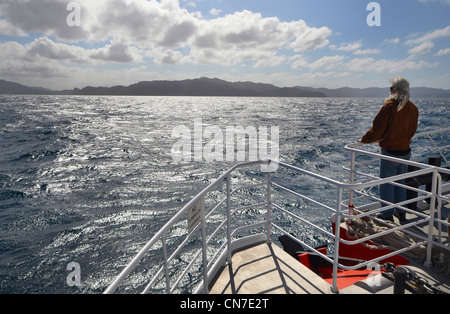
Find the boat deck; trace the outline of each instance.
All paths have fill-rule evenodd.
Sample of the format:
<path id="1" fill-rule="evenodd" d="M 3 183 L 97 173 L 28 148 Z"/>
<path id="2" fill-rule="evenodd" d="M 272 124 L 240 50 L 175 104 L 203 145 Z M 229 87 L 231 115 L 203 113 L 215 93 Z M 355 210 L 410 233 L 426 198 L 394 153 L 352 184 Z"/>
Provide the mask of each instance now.
<path id="1" fill-rule="evenodd" d="M 275 244 L 261 243 L 236 252 L 232 255 L 232 263 L 224 267 L 210 290 L 210 294 L 331 294 L 330 285 L 318 275 L 302 264 Z M 412 260 L 408 267 L 434 287 L 446 293 L 450 293 L 450 277 L 428 268 Z M 340 290 L 339 294 L 393 294 L 393 281 L 380 276 L 380 284 L 376 287 L 370 287 L 363 281 L 358 282 L 352 286 Z M 450 212 L 450 205 L 446 204 L 442 209 L 443 216 Z M 425 235 L 428 231 L 428 226 L 424 225 L 421 230 Z M 407 219 L 414 219 L 408 215 Z M 448 236 L 445 240 L 448 244 Z"/>
<path id="2" fill-rule="evenodd" d="M 300 263 L 278 246 L 274 244 L 263 243 L 235 253 L 232 258 L 232 263 L 224 268 L 210 291 L 210 294 L 327 294 L 331 293 L 330 285 L 309 269 Z"/>
<path id="3" fill-rule="evenodd" d="M 263 243 L 235 253 L 232 258 L 232 263 L 224 268 L 211 289 L 209 294 L 332 294 L 330 285 L 319 276 L 293 258 L 275 244 Z M 435 271 L 413 262 L 408 268 L 412 270 L 432 286 L 446 293 L 450 293 L 450 278 Z M 394 294 L 393 282 L 379 275 L 381 284 L 372 288 L 362 280 L 351 286 L 340 290 L 339 294 Z"/>
<path id="4" fill-rule="evenodd" d="M 427 236 L 429 229 L 428 223 L 423 223 L 409 229 Z M 442 225 L 441 229 L 441 233 L 443 236 L 442 240 L 442 244 L 450 246 L 450 236 L 445 236 L 448 232 L 446 226 Z M 450 203 L 444 203 L 441 210 L 441 217 L 450 217 Z M 429 205 L 425 202 L 420 202 L 417 207 L 423 212 L 427 214 L 430 213 L 429 209 Z M 406 216 L 408 223 L 419 219 L 413 215 L 408 213 Z M 438 237 L 439 233 L 437 227 L 432 230 L 434 237 Z"/>

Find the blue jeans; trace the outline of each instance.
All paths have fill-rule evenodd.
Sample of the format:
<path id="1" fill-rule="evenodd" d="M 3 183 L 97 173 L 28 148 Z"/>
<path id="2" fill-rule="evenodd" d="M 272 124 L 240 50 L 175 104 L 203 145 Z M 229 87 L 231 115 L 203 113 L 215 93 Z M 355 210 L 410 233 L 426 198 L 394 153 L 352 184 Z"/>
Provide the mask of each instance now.
<path id="1" fill-rule="evenodd" d="M 406 200 L 406 189 L 390 184 L 384 184 L 380 186 L 380 197 L 381 199 L 391 203 L 397 203 L 402 202 Z M 398 175 L 403 174 L 407 172 L 407 165 L 386 160 L 382 159 L 380 165 L 380 178 L 385 178 Z M 401 159 L 409 160 L 411 156 L 411 153 L 403 156 L 396 156 L 389 153 L 385 150 L 382 150 L 382 155 L 384 155 Z M 383 212 L 382 211 L 382 215 L 386 217 L 391 217 L 394 213 L 394 208 L 391 209 Z M 402 184 L 405 184 L 405 180 L 400 180 L 395 182 Z M 381 204 L 384 206 L 389 206 L 386 204 Z"/>

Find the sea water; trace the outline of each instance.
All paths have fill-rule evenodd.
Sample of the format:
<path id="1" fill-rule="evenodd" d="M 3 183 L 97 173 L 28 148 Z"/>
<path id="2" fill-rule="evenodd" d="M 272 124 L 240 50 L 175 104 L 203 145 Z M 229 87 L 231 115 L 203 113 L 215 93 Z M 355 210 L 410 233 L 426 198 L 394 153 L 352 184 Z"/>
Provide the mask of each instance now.
<path id="1" fill-rule="evenodd" d="M 199 118 L 205 126 L 216 126 L 223 130 L 232 126 L 253 127 L 279 127 L 279 160 L 341 181 L 348 180 L 348 175 L 341 167 L 349 164 L 349 157 L 343 146 L 357 141 L 370 127 L 373 118 L 383 103 L 383 99 L 329 98 L 152 97 L 48 96 L 0 96 L 0 293 L 101 293 L 148 240 L 184 205 L 199 192 L 237 162 L 196 160 L 176 162 L 170 152 L 177 140 L 171 132 L 180 124 L 192 129 Z M 419 132 L 448 127 L 450 99 L 416 99 L 420 113 Z M 72 269 L 69 265 L 79 265 L 82 275 L 78 285 L 69 285 L 67 279 Z M 425 158 L 421 144 L 416 141 L 413 145 L 413 159 Z M 321 193 L 312 186 L 305 186 L 312 194 Z M 318 239 L 314 234 L 310 234 L 311 241 Z"/>

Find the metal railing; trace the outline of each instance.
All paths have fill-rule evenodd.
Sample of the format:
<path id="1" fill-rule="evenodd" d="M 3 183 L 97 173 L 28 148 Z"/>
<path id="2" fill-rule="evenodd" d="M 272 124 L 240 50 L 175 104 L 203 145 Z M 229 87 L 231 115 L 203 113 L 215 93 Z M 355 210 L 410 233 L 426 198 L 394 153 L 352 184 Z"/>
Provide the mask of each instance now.
<path id="1" fill-rule="evenodd" d="M 178 287 L 183 276 L 187 274 L 189 269 L 194 266 L 196 260 L 201 256 L 202 258 L 202 278 L 207 283 L 209 276 L 208 271 L 212 266 L 213 262 L 208 260 L 208 245 L 221 228 L 227 226 L 227 241 L 215 252 L 214 257 L 209 259 L 214 260 L 224 249 L 225 245 L 230 249 L 232 238 L 237 232 L 254 227 L 264 225 L 261 222 L 252 224 L 248 226 L 241 226 L 232 231 L 231 228 L 231 218 L 233 213 L 239 210 L 248 209 L 253 207 L 264 206 L 270 207 L 269 199 L 265 202 L 253 204 L 232 210 L 231 205 L 231 199 L 232 195 L 243 189 L 254 188 L 261 186 L 265 184 L 268 190 L 268 195 L 270 195 L 270 179 L 264 183 L 260 183 L 231 190 L 232 174 L 239 169 L 270 163 L 268 161 L 264 162 L 259 161 L 240 164 L 233 167 L 226 172 L 202 191 L 187 204 L 162 228 L 153 237 L 140 251 L 107 289 L 104 294 L 109 294 L 114 293 L 117 289 L 139 264 L 144 257 L 161 242 L 160 252 L 155 253 L 164 256 L 164 261 L 162 266 L 154 275 L 143 291 L 144 294 L 150 292 L 160 276 L 164 274 L 166 293 L 173 293 Z M 186 237 L 170 256 L 168 255 L 166 238 L 171 229 L 181 220 L 185 219 L 189 210 L 205 199 L 211 193 L 223 185 L 225 181 L 226 185 L 226 196 L 217 203 L 211 211 L 207 212 L 203 207 L 201 210 L 199 223 L 194 227 L 192 231 L 184 235 Z M 192 260 L 177 279 L 174 284 L 171 284 L 169 279 L 169 265 L 194 236 L 199 229 L 201 233 L 201 248 L 192 254 Z M 208 219 L 216 213 L 216 212 L 226 204 L 226 217 L 214 231 L 208 237 L 206 224 Z M 207 285 L 204 285 L 203 293 L 207 293 Z"/>
<path id="2" fill-rule="evenodd" d="M 348 220 L 369 217 L 390 228 L 385 231 L 351 241 L 342 239 L 340 233 L 340 228 L 336 227 L 334 234 L 324 229 L 290 213 L 274 203 L 274 207 L 311 226 L 332 239 L 334 243 L 334 257 L 330 258 L 307 244 L 303 241 L 296 238 L 282 228 L 272 223 L 275 228 L 312 251 L 314 255 L 319 256 L 333 265 L 333 276 L 331 290 L 337 293 L 337 269 L 352 270 L 368 266 L 375 262 L 410 251 L 423 245 L 427 247 L 425 266 L 431 267 L 431 255 L 433 245 L 439 246 L 446 250 L 450 250 L 448 246 L 442 245 L 442 241 L 435 241 L 432 231 L 426 236 L 410 231 L 411 227 L 427 223 L 429 230 L 433 230 L 435 223 L 439 223 L 439 226 L 443 225 L 450 226 L 448 222 L 434 216 L 441 208 L 436 208 L 437 200 L 445 200 L 450 201 L 448 197 L 438 194 L 442 185 L 440 177 L 440 171 L 450 173 L 449 170 L 413 162 L 406 161 L 360 150 L 346 146 L 353 154 L 357 153 L 373 157 L 386 159 L 397 162 L 403 162 L 422 168 L 417 171 L 383 179 L 361 173 L 352 168 L 353 181 L 356 173 L 370 178 L 368 182 L 351 183 L 347 184 L 335 181 L 280 162 L 280 166 L 285 167 L 332 185 L 336 190 L 336 207 L 334 208 L 274 183 L 272 185 L 306 200 L 331 212 L 336 226 L 340 226 L 344 219 Z M 339 264 L 339 247 L 341 243 L 348 245 L 355 245 L 394 233 L 402 231 L 422 240 L 413 244 L 404 247 L 383 256 L 351 266 Z M 370 190 L 383 184 L 392 184 L 401 186 L 405 188 L 414 190 L 420 196 L 395 204 L 387 203 L 374 195 L 363 191 Z M 376 218 L 375 215 L 390 208 L 398 208 L 416 215 L 421 219 L 401 225 L 390 224 Z M 432 191 L 425 191 L 400 184 L 397 181 L 424 175 L 432 175 Z M 426 199 L 430 199 L 430 213 L 426 214 L 404 207 L 408 204 Z M 363 212 L 358 210 L 358 206 L 355 206 L 355 201 L 366 201 L 378 202 L 387 204 L 383 207 L 379 207 Z M 344 193 L 348 194 L 349 198 L 344 200 Z M 354 197 L 357 193 L 358 198 Z M 352 162 L 353 167 L 356 164 Z"/>
<path id="3" fill-rule="evenodd" d="M 149 279 L 142 293 L 161 292 L 161 289 L 154 290 L 156 285 L 163 286 L 166 293 L 176 293 L 187 276 L 192 280 L 191 272 L 198 271 L 198 276 L 196 293 L 208 293 L 210 283 L 217 270 L 230 261 L 236 243 L 246 239 L 271 242 L 274 231 L 282 235 L 287 235 L 333 265 L 333 277 L 331 290 L 337 293 L 337 269 L 357 269 L 416 248 L 423 245 L 427 247 L 426 265 L 431 266 L 431 251 L 434 245 L 446 250 L 450 248 L 435 240 L 432 231 L 426 237 L 413 233 L 420 241 L 373 260 L 363 262 L 353 266 L 339 264 L 339 246 L 342 242 L 347 245 L 354 245 L 399 231 L 412 234 L 409 228 L 421 224 L 427 223 L 430 231 L 436 224 L 449 226 L 449 222 L 442 220 L 439 214 L 442 201 L 450 201 L 448 197 L 441 194 L 442 181 L 441 173 L 450 174 L 450 170 L 411 161 L 401 160 L 362 150 L 358 145 L 349 145 L 345 148 L 351 152 L 350 183 L 343 183 L 312 172 L 277 161 L 264 161 L 244 163 L 233 167 L 208 186 L 177 213 L 140 251 L 107 289 L 105 293 L 114 293 L 117 289 L 142 261 L 147 255 L 151 254 L 164 257 L 161 266 Z M 277 198 L 281 195 L 289 195 L 307 204 L 306 211 L 312 208 L 328 212 L 328 218 L 332 215 L 337 227 L 345 219 L 349 220 L 366 217 L 376 219 L 373 215 L 391 208 L 398 208 L 415 215 L 420 219 L 401 225 L 386 224 L 391 228 L 383 232 L 351 241 L 341 239 L 340 228 L 335 228 L 335 234 L 329 229 L 329 220 L 321 224 L 304 217 L 298 211 L 281 204 Z M 356 170 L 357 166 L 366 165 L 367 161 L 357 163 L 356 155 L 362 155 L 377 159 L 386 159 L 414 166 L 420 170 L 384 179 Z M 280 168 L 275 172 L 286 171 L 293 173 L 294 182 L 314 181 L 320 186 L 327 186 L 326 191 L 333 194 L 322 200 L 308 195 L 295 184 L 288 185 L 273 177 L 275 173 L 270 172 L 262 173 L 253 170 L 255 166 L 267 165 L 271 163 L 275 164 Z M 296 226 L 303 225 L 328 238 L 334 249 L 332 256 L 322 254 L 306 241 L 293 235 L 281 221 L 282 217 L 294 220 Z M 418 193 L 418 197 L 396 204 L 386 203 L 374 194 L 366 192 L 382 184 L 395 184 Z M 433 176 L 431 190 L 427 191 L 401 184 L 396 181 L 425 175 Z M 169 252 L 168 244 L 173 239 L 169 234 L 171 229 L 179 226 L 181 222 L 186 231 L 181 236 L 181 243 Z M 233 189 L 233 181 L 241 181 L 233 178 L 242 170 L 252 171 L 253 181 Z M 431 212 L 427 214 L 407 208 L 407 204 L 429 199 Z M 385 203 L 386 207 L 380 207 L 363 212 L 358 210 L 357 204 L 368 201 Z M 173 262 L 187 246 L 190 250 L 190 260 L 181 270 L 179 263 Z M 242 217 L 242 212 L 248 212 L 253 210 L 259 214 L 259 221 Z M 186 221 L 186 217 L 191 210 L 200 208 L 198 219 Z M 250 202 L 249 194 L 256 195 L 257 201 Z M 205 200 L 212 196 L 214 202 L 206 204 Z M 200 248 L 190 248 L 193 240 Z M 367 181 L 357 182 L 356 177 L 363 177 Z M 249 193 L 257 189 L 260 193 Z"/>
<path id="4" fill-rule="evenodd" d="M 447 165 L 447 167 L 450 167 L 450 163 L 443 151 L 450 148 L 450 145 L 445 144 L 447 145 L 440 146 L 436 143 L 435 139 L 431 136 L 441 134 L 446 134 L 450 133 L 450 128 L 447 128 L 443 129 L 426 132 L 422 132 L 415 135 L 415 138 L 418 138 L 425 137 L 430 141 L 432 145 L 436 150 Z"/>
<path id="5" fill-rule="evenodd" d="M 427 248 L 426 265 L 431 268 L 431 253 L 433 245 L 441 247 L 445 250 L 449 250 L 448 246 L 443 245 L 442 225 L 449 227 L 448 221 L 442 219 L 442 207 L 444 202 L 449 202 L 450 198 L 444 195 L 442 176 L 450 177 L 450 169 L 438 166 L 426 164 L 419 162 L 401 159 L 367 151 L 362 149 L 363 144 L 359 143 L 355 143 L 346 146 L 345 149 L 351 153 L 351 161 L 350 168 L 342 167 L 350 172 L 350 183 L 355 185 L 358 176 L 362 178 L 373 180 L 381 180 L 377 176 L 361 170 L 357 170 L 358 166 L 366 166 L 383 159 L 390 161 L 407 165 L 408 169 L 419 170 L 434 170 L 428 173 L 427 181 L 432 189 L 428 191 L 421 190 L 416 186 L 408 185 L 407 182 L 402 184 L 398 182 L 409 178 L 416 182 L 419 177 L 423 178 L 424 174 L 417 171 L 413 171 L 402 176 L 391 177 L 388 183 L 422 195 L 421 197 L 412 198 L 400 203 L 394 204 L 355 189 L 350 190 L 348 202 L 350 211 L 354 211 L 355 207 L 355 201 L 363 199 L 369 199 L 383 205 L 381 211 L 396 208 L 424 219 L 414 223 L 403 225 L 402 228 L 395 228 L 391 230 L 401 230 L 418 238 L 424 237 L 408 230 L 408 228 L 419 224 L 428 222 L 428 237 L 426 241 Z M 432 137 L 434 135 L 450 134 L 450 128 L 415 134 L 415 138 L 420 138 L 424 137 L 428 138 L 441 159 L 450 167 L 449 163 L 444 152 L 450 145 L 445 145 L 439 146 Z M 428 215 L 424 214 L 420 211 L 414 209 L 417 202 L 427 200 L 429 197 L 430 211 Z M 371 159 L 357 162 L 357 156 L 369 157 Z M 433 228 L 438 231 L 437 242 L 433 238 Z M 381 223 L 386 223 L 373 217 L 372 218 Z M 410 204 L 414 204 L 411 209 L 408 205 Z M 360 218 L 360 215 L 356 215 L 355 218 Z M 355 198 L 355 194 L 360 196 Z"/>

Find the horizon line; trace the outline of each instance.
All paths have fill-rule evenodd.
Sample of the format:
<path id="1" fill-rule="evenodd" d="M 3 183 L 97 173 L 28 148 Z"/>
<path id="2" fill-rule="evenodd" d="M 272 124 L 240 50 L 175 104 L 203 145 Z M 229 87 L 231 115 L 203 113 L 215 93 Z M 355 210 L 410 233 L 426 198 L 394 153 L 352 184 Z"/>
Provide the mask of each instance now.
<path id="1" fill-rule="evenodd" d="M 45 87 L 39 86 L 31 86 L 20 83 L 15 81 L 11 81 L 4 79 L 0 79 L 0 81 L 17 84 L 29 88 L 33 88 L 47 90 L 54 92 L 81 90 L 88 87 L 97 88 L 127 87 L 141 83 L 150 82 L 174 82 L 191 81 L 204 79 L 213 80 L 218 80 L 229 83 L 250 83 L 255 84 L 268 85 L 273 86 L 279 88 L 301 88 L 318 89 L 337 90 L 346 88 L 358 90 L 373 89 L 383 89 L 388 87 L 367 86 L 369 87 L 357 87 L 345 86 L 333 88 L 327 87 L 316 87 L 301 85 L 289 86 L 285 86 L 281 87 L 272 83 L 259 82 L 251 81 L 230 81 L 215 77 L 209 77 L 203 76 L 201 77 L 192 78 L 184 79 L 174 79 L 172 80 L 168 79 L 164 80 L 160 79 L 154 80 L 144 80 L 135 82 L 128 85 L 118 84 L 108 86 L 100 85 L 97 86 L 87 85 L 81 88 L 77 87 L 62 89 L 53 89 Z M 423 86 L 412 86 L 410 89 L 424 88 L 445 91 L 450 91 L 450 89 L 439 88 Z"/>

